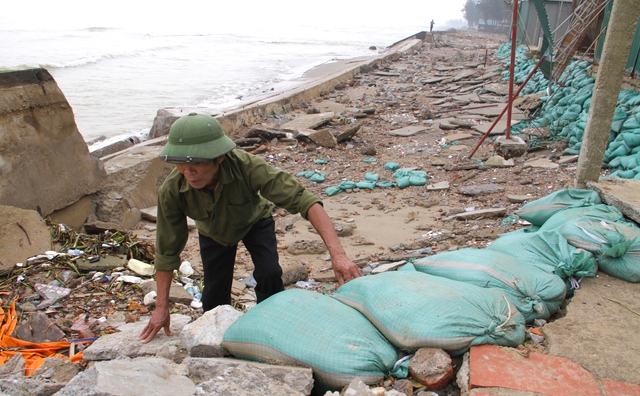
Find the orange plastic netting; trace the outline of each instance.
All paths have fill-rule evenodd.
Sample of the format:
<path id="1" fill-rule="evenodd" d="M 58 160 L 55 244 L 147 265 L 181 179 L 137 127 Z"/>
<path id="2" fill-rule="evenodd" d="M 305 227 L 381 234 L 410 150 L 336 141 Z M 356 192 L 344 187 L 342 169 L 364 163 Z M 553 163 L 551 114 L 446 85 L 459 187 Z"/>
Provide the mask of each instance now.
<path id="1" fill-rule="evenodd" d="M 11 303 L 7 313 L 0 305 L 0 365 L 4 365 L 10 358 L 17 354 L 22 354 L 25 360 L 25 375 L 32 375 L 44 362 L 47 357 L 56 357 L 67 358 L 74 362 L 82 361 L 82 352 L 75 353 L 73 356 L 67 356 L 59 353 L 60 351 L 71 348 L 71 343 L 67 341 L 36 343 L 21 340 L 11 336 L 17 324 L 17 316 L 15 308 L 15 298 Z"/>

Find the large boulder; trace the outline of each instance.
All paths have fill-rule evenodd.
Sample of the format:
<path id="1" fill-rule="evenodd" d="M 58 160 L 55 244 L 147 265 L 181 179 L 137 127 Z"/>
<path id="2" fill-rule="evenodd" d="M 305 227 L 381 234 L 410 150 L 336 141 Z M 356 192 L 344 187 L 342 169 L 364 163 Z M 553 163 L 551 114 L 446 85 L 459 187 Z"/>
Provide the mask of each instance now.
<path id="1" fill-rule="evenodd" d="M 106 230 L 130 231 L 142 220 L 141 210 L 157 205 L 157 190 L 174 167 L 175 166 L 160 160 L 160 153 L 163 147 L 158 140 L 154 139 L 143 143 L 105 158 L 104 166 L 107 173 L 107 178 L 101 185 L 99 191 L 92 195 L 93 205 L 93 210 L 85 224 L 85 230 L 91 233 Z"/>
<path id="2" fill-rule="evenodd" d="M 36 211 L 17 208 L 16 207 L 0 205 L 0 249 L 0 269 L 4 270 L 12 268 L 17 263 L 25 263 L 28 258 L 45 252 L 51 249 L 51 235 L 48 227 L 45 222 Z"/>
<path id="3" fill-rule="evenodd" d="M 106 175 L 100 160 L 90 155 L 88 148 L 76 125 L 72 109 L 52 76 L 44 69 L 31 69 L 0 73 L 0 147 L 0 204 L 38 211 L 42 216 L 46 216 L 59 209 L 63 209 L 74 203 L 84 196 L 95 192 Z"/>

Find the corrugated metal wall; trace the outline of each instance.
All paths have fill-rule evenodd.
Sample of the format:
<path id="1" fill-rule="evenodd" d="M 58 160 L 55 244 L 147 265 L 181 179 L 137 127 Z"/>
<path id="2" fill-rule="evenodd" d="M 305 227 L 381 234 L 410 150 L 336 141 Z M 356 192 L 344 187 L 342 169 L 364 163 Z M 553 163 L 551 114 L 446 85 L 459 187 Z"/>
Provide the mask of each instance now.
<path id="1" fill-rule="evenodd" d="M 532 2 L 527 0 L 523 0 L 520 5 L 520 10 L 519 19 L 520 17 L 518 38 L 520 43 L 526 45 L 535 47 L 539 46 L 543 34 L 539 19 Z M 545 7 L 549 20 L 550 27 L 555 41 L 564 36 L 569 26 L 568 19 L 572 12 L 571 4 L 571 0 L 549 0 L 545 2 Z"/>
<path id="2" fill-rule="evenodd" d="M 637 78 L 640 73 L 640 20 L 634 36 L 630 53 L 626 68 L 626 72 Z M 604 44 L 605 33 L 603 34 L 598 41 L 595 57 L 596 64 L 600 61 Z M 612 0 L 605 9 L 605 13 L 603 23 L 603 27 L 608 26 L 613 3 Z"/>

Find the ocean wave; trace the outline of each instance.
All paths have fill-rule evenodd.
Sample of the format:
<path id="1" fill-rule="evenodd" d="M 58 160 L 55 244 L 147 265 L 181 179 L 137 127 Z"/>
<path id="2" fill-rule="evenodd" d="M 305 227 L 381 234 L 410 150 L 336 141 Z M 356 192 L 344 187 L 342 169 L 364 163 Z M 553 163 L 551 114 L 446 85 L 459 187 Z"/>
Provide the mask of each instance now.
<path id="1" fill-rule="evenodd" d="M 56 62 L 51 62 L 40 64 L 37 67 L 56 69 L 70 68 L 79 67 L 100 62 L 104 60 L 109 60 L 122 58 L 137 57 L 149 52 L 171 50 L 182 47 L 181 45 L 164 45 L 145 49 L 140 49 L 125 51 L 115 52 L 97 55 L 81 57 L 79 58 Z"/>

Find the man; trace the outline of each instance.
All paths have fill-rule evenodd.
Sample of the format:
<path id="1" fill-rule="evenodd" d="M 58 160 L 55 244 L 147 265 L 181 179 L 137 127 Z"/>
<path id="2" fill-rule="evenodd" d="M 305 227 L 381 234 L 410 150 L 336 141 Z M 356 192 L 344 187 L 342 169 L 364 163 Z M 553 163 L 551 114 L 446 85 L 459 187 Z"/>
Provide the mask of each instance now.
<path id="1" fill-rule="evenodd" d="M 171 335 L 168 297 L 174 270 L 179 269 L 181 253 L 188 239 L 187 216 L 196 221 L 204 273 L 203 310 L 207 311 L 219 305 L 229 304 L 237 244 L 241 239 L 251 256 L 255 267 L 254 276 L 257 283 L 255 289 L 258 303 L 284 289 L 281 277 L 283 269 L 279 266 L 274 223 L 271 213 L 274 204 L 293 213 L 299 213 L 313 225 L 329 250 L 335 275 L 340 285 L 361 275 L 359 268 L 347 257 L 329 217 L 323 208 L 321 200 L 303 187 L 292 175 L 272 167 L 263 158 L 235 149 L 235 143 L 225 135 L 216 119 L 208 115 L 192 113 L 179 119 L 171 126 L 167 144 L 161 152 L 161 159 L 177 165 L 158 190 L 158 203 L 155 264 L 157 288 L 156 307 L 148 324 L 138 338 L 145 343 L 153 339 L 160 329 Z"/>
<path id="2" fill-rule="evenodd" d="M 434 31 L 433 30 L 434 22 L 433 18 L 430 23 L 430 32 Z"/>

